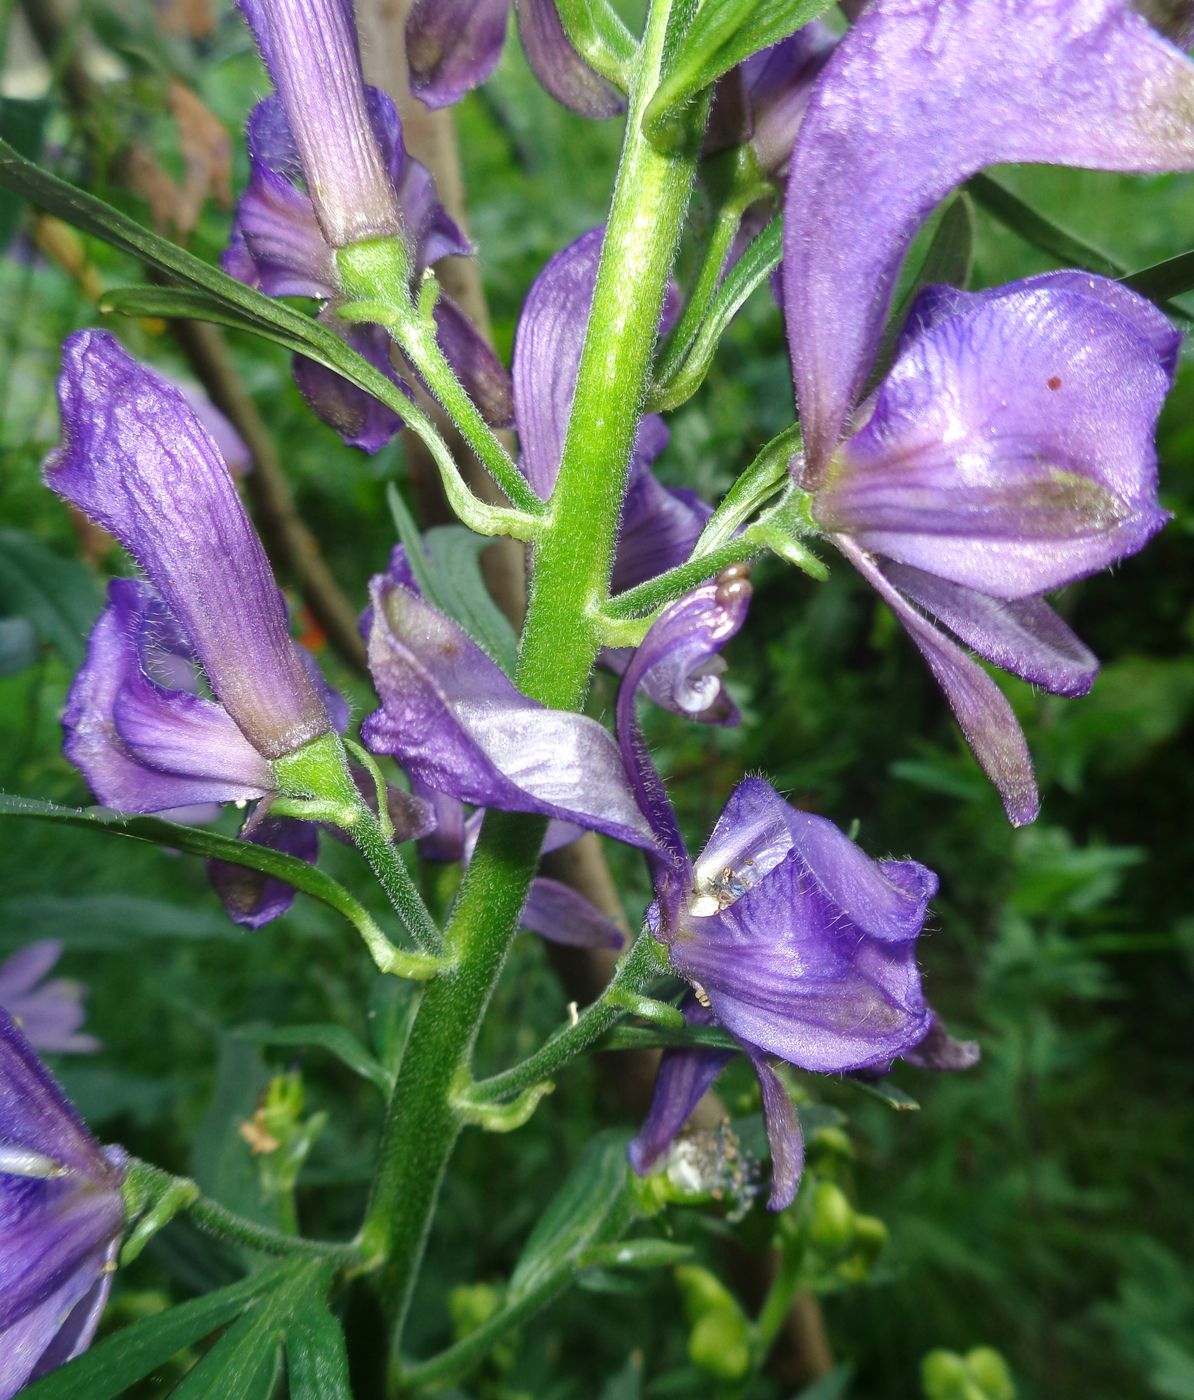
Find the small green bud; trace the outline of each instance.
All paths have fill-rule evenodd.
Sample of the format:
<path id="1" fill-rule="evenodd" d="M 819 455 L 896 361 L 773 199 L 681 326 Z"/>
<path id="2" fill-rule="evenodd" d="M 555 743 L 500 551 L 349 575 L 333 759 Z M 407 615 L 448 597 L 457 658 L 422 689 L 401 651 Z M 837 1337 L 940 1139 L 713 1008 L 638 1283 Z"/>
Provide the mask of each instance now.
<path id="1" fill-rule="evenodd" d="M 682 1296 L 686 1314 L 690 1322 L 695 1322 L 708 1311 L 735 1309 L 739 1306 L 733 1295 L 712 1272 L 698 1265 L 685 1264 L 675 1267 L 674 1276 Z"/>
<path id="2" fill-rule="evenodd" d="M 746 1319 L 735 1304 L 734 1310 L 720 1308 L 705 1313 L 696 1323 L 690 1335 L 688 1346 L 689 1357 L 696 1366 L 714 1376 L 727 1381 L 741 1380 L 748 1372 L 751 1364 L 750 1329 Z"/>
<path id="3" fill-rule="evenodd" d="M 982 1390 L 987 1400 L 1015 1400 L 1016 1391 L 1012 1377 L 1006 1362 L 1000 1353 L 991 1347 L 980 1346 L 972 1349 L 965 1356 L 966 1365 L 972 1379 Z"/>
<path id="4" fill-rule="evenodd" d="M 449 1295 L 449 1311 L 453 1324 L 455 1336 L 458 1341 L 475 1331 L 500 1309 L 502 1298 L 500 1290 L 492 1285 L 483 1283 L 461 1285 L 452 1289 Z"/>
<path id="5" fill-rule="evenodd" d="M 811 1137 L 809 1144 L 810 1151 L 814 1154 L 839 1157 L 850 1160 L 854 1157 L 853 1144 L 847 1133 L 838 1126 L 825 1126 L 818 1129 Z"/>
<path id="6" fill-rule="evenodd" d="M 960 1355 L 943 1349 L 937 1349 L 925 1355 L 921 1363 L 921 1383 L 926 1400 L 959 1400 L 969 1379 L 968 1367 Z"/>
<path id="7" fill-rule="evenodd" d="M 819 1250 L 828 1254 L 842 1253 L 852 1242 L 855 1234 L 855 1214 L 845 1194 L 833 1182 L 819 1181 L 813 1192 L 811 1217 L 809 1227 L 809 1240 Z"/>
<path id="8" fill-rule="evenodd" d="M 854 1217 L 854 1245 L 872 1264 L 884 1250 L 889 1240 L 889 1232 L 884 1222 L 876 1217 L 857 1213 Z"/>

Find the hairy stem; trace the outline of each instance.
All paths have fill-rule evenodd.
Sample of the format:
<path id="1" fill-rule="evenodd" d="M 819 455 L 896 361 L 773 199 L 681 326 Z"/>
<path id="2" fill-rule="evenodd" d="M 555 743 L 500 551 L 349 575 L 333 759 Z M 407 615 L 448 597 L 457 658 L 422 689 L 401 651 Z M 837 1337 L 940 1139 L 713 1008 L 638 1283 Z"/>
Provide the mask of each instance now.
<path id="1" fill-rule="evenodd" d="M 549 705 L 575 710 L 582 703 L 599 643 L 594 615 L 606 597 L 622 497 L 670 266 L 692 183 L 693 160 L 662 155 L 649 146 L 641 132 L 641 117 L 657 82 L 671 0 L 652 4 L 632 90 L 626 134 L 557 485 L 535 541 L 532 591 L 522 642 L 518 682 L 527 694 Z M 461 1124 L 450 1103 L 453 1083 L 467 1068 L 476 1034 L 500 972 L 537 862 L 544 822 L 491 812 L 453 909 L 445 935 L 457 967 L 428 986 L 415 1019 L 384 1129 L 381 1158 L 363 1231 L 366 1248 L 387 1255 L 380 1284 L 398 1345 L 444 1171 Z"/>

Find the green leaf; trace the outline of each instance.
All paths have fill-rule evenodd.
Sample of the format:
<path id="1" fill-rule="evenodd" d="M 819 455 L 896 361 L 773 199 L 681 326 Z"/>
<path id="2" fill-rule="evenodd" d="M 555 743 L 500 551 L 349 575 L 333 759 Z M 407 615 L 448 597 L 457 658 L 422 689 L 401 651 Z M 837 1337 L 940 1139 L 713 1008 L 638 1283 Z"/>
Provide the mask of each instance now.
<path id="1" fill-rule="evenodd" d="M 45 124 L 53 104 L 46 98 L 27 100 L 5 97 L 0 99 L 0 135 L 24 155 L 34 159 L 39 156 L 43 142 Z M 21 208 L 21 200 L 10 196 L 0 198 L 0 250 L 6 250 L 17 230 Z"/>
<path id="2" fill-rule="evenodd" d="M 1124 284 L 1159 304 L 1194 289 L 1194 251 L 1188 251 L 1121 278 Z"/>
<path id="3" fill-rule="evenodd" d="M 745 58 L 791 35 L 832 6 L 833 0 L 703 0 L 679 42 L 675 43 L 656 92 L 644 114 L 643 129 L 650 141 L 670 150 L 680 138 L 684 126 L 677 120 L 696 96 Z"/>
<path id="4" fill-rule="evenodd" d="M 172 1393 L 174 1400 L 268 1400 L 275 1390 L 283 1343 L 288 1341 L 291 1330 L 300 1330 L 313 1307 L 320 1306 L 329 1286 L 333 1267 L 324 1261 L 303 1261 L 279 1282 L 275 1288 L 241 1316 L 195 1366 Z"/>
<path id="5" fill-rule="evenodd" d="M 239 1037 L 262 1046 L 295 1046 L 320 1048 L 332 1054 L 354 1073 L 369 1081 L 387 1098 L 392 1088 L 392 1078 L 386 1070 L 346 1028 L 330 1023 L 321 1023 L 280 1027 L 244 1028 L 237 1032 Z"/>
<path id="6" fill-rule="evenodd" d="M 886 1079 L 870 1080 L 846 1074 L 842 1080 L 844 1084 L 868 1097 L 875 1099 L 895 1111 L 919 1111 L 920 1105 L 918 1101 Z"/>
<path id="7" fill-rule="evenodd" d="M 741 1051 L 741 1046 L 725 1031 L 713 1026 L 690 1026 L 683 1030 L 674 1030 L 660 1026 L 641 1027 L 616 1026 L 597 1046 L 600 1050 L 626 1050 L 648 1048 L 705 1048 Z"/>
<path id="8" fill-rule="evenodd" d="M 125 314 L 173 316 L 213 320 L 260 334 L 327 367 L 401 413 L 408 401 L 396 385 L 331 331 L 301 313 L 245 285 L 165 239 L 155 235 L 119 211 L 26 160 L 8 143 L 0 140 L 0 187 L 8 188 L 79 229 L 136 258 L 185 288 L 181 295 L 167 288 L 124 289 L 106 297 L 106 305 Z"/>
<path id="9" fill-rule="evenodd" d="M 0 902 L 0 948 L 9 949 L 27 942 L 27 929 L 49 928 L 71 948 L 128 950 L 141 940 L 243 940 L 244 931 L 231 923 L 223 912 L 134 895 L 93 894 L 89 895 L 40 895 L 16 896 Z"/>
<path id="10" fill-rule="evenodd" d="M 278 878 L 331 907 L 357 927 L 371 921 L 367 912 L 350 892 L 327 874 L 297 858 L 251 842 L 242 841 L 207 830 L 176 824 L 156 817 L 123 815 L 103 808 L 75 809 L 36 800 L 0 794 L 0 816 L 14 816 L 61 824 L 119 836 L 253 869 Z"/>
<path id="11" fill-rule="evenodd" d="M 555 0 L 560 20 L 572 45 L 592 68 L 623 92 L 627 91 L 629 74 L 637 56 L 637 43 L 609 0 Z"/>
<path id="12" fill-rule="evenodd" d="M 206 1196 L 219 1201 L 235 1213 L 274 1230 L 282 1224 L 278 1211 L 265 1201 L 255 1159 L 237 1129 L 251 1119 L 269 1083 L 269 1074 L 258 1048 L 230 1034 L 221 1032 L 218 1041 L 219 1056 L 215 1083 L 196 1132 L 189 1172 Z"/>
<path id="13" fill-rule="evenodd" d="M 311 1297 L 296 1311 L 286 1334 L 286 1354 L 290 1400 L 352 1400 L 346 1344 L 342 1328 L 321 1297 Z"/>
<path id="14" fill-rule="evenodd" d="M 0 528 L 0 612 L 27 620 L 43 641 L 57 650 L 69 668 L 75 669 L 83 663 L 87 637 L 103 602 L 97 578 L 80 562 L 61 557 L 21 530 Z"/>
<path id="15" fill-rule="evenodd" d="M 690 1246 L 659 1238 L 644 1238 L 600 1244 L 584 1251 L 577 1262 L 584 1268 L 618 1268 L 644 1271 L 669 1267 L 692 1261 L 695 1250 Z"/>
<path id="16" fill-rule="evenodd" d="M 853 1376 L 853 1366 L 846 1362 L 835 1367 L 799 1393 L 793 1400 L 843 1400 L 847 1393 L 847 1388 Z"/>
<path id="17" fill-rule="evenodd" d="M 23 1400 L 113 1400 L 134 1383 L 147 1376 L 185 1348 L 213 1333 L 284 1285 L 299 1269 L 311 1269 L 311 1261 L 288 1260 L 205 1296 L 136 1322 L 103 1340 L 74 1361 L 58 1369 L 22 1392 Z"/>
<path id="18" fill-rule="evenodd" d="M 480 556 L 492 541 L 460 525 L 439 526 L 421 534 L 398 489 L 391 482 L 387 489 L 387 500 L 398 536 L 419 589 L 432 606 L 454 619 L 509 676 L 513 676 L 517 650 L 517 634 L 490 594 L 480 569 Z"/>
<path id="19" fill-rule="evenodd" d="M 886 374 L 894 358 L 896 347 L 916 297 L 924 287 L 933 284 L 944 284 L 964 288 L 970 276 L 973 255 L 974 225 L 973 204 L 964 193 L 944 202 L 921 230 L 902 267 L 893 303 L 894 310 L 886 328 L 870 379 L 871 386 L 878 383 Z"/>
<path id="20" fill-rule="evenodd" d="M 987 175 L 979 174 L 968 182 L 967 189 L 979 205 L 1029 243 L 1050 255 L 1063 265 L 1081 267 L 1111 278 L 1123 276 L 1127 270 L 1108 255 L 1064 229 Z"/>
<path id="21" fill-rule="evenodd" d="M 531 1234 L 510 1279 L 509 1296 L 511 1303 L 528 1294 L 577 1261 L 583 1250 L 601 1240 L 617 1222 L 629 1196 L 626 1190 L 629 1169 L 626 1157 L 627 1134 L 610 1129 L 591 1140 L 571 1174 L 547 1206 Z"/>
<path id="22" fill-rule="evenodd" d="M 429 529 L 424 536 L 424 546 L 429 566 L 435 577 L 438 593 L 447 611 L 508 675 L 513 677 L 517 656 L 517 636 L 512 625 L 491 597 L 481 570 L 480 557 L 493 542 L 459 525 L 446 525 Z"/>
<path id="23" fill-rule="evenodd" d="M 656 383 L 648 394 L 648 411 L 662 411 L 677 407 L 693 395 L 704 381 L 722 335 L 743 304 L 780 263 L 783 250 L 783 220 L 777 215 L 751 243 L 723 281 L 711 304 L 708 315 L 698 331 L 679 369 L 662 382 Z"/>
<path id="24" fill-rule="evenodd" d="M 37 631 L 25 617 L 2 617 L 0 621 L 0 677 L 15 675 L 24 670 L 35 662 L 39 653 Z"/>

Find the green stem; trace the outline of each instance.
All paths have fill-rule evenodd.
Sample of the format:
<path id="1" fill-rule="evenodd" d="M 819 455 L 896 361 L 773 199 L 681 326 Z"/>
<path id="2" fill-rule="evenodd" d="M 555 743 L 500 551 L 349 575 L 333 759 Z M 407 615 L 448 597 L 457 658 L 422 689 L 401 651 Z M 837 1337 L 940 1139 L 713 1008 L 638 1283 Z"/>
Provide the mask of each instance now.
<path id="1" fill-rule="evenodd" d="M 641 993 L 651 979 L 663 971 L 657 951 L 659 945 L 644 931 L 619 962 L 613 978 L 600 999 L 588 1006 L 575 1022 L 558 1030 L 536 1052 L 514 1067 L 472 1085 L 467 1092 L 467 1099 L 479 1103 L 491 1103 L 510 1098 L 547 1079 L 567 1063 L 589 1049 L 629 1011 L 618 999 L 620 993 Z"/>
<path id="2" fill-rule="evenodd" d="M 602 609 L 602 618 L 616 622 L 639 619 L 647 620 L 662 607 L 686 594 L 724 569 L 753 559 L 765 550 L 764 544 L 747 532 L 714 550 L 692 559 L 611 599 Z M 619 635 L 618 644 L 626 644 Z"/>
<path id="3" fill-rule="evenodd" d="M 546 705 L 574 710 L 581 706 L 600 641 L 595 617 L 606 597 L 621 504 L 669 271 L 691 189 L 695 159 L 662 155 L 647 144 L 641 130 L 642 114 L 657 84 L 671 0 L 653 0 L 633 82 L 625 137 L 557 483 L 534 543 L 532 591 L 523 635 L 518 680 L 524 693 Z M 545 822 L 490 812 L 444 933 L 455 968 L 429 984 L 417 1011 L 383 1131 L 380 1159 L 362 1232 L 365 1247 L 386 1259 L 380 1280 L 383 1302 L 394 1323 L 392 1344 L 397 1349 L 446 1165 L 462 1123 L 452 1104 L 453 1090 L 467 1072 L 477 1031 L 504 962 L 535 870 Z"/>
<path id="4" fill-rule="evenodd" d="M 154 1223 L 160 1229 L 173 1214 L 182 1211 L 189 1215 L 197 1227 L 224 1240 L 267 1254 L 281 1256 L 298 1254 L 341 1259 L 348 1263 L 361 1263 L 362 1254 L 358 1244 L 316 1241 L 265 1227 L 234 1213 L 218 1203 L 200 1194 L 194 1182 L 176 1176 L 138 1158 L 130 1158 L 126 1193 L 140 1194 L 143 1209 L 147 1206 L 146 1215 L 152 1215 L 156 1203 L 163 1200 L 173 1203 L 169 1213 Z"/>

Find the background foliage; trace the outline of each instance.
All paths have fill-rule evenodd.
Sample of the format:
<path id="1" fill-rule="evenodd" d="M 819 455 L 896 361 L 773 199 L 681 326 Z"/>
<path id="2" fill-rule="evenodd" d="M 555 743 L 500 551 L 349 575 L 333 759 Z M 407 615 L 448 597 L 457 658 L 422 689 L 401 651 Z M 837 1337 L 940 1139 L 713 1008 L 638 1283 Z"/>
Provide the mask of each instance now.
<path id="1" fill-rule="evenodd" d="M 870 852 L 917 856 L 942 875 L 934 932 L 921 946 L 932 998 L 956 1030 L 982 1041 L 984 1062 L 967 1076 L 902 1076 L 923 1111 L 903 1115 L 829 1086 L 849 1120 L 852 1158 L 816 1152 L 860 1209 L 887 1222 L 892 1241 L 868 1287 L 832 1289 L 824 1299 L 835 1355 L 852 1370 L 849 1394 L 897 1398 L 917 1394 L 920 1357 L 933 1347 L 999 1346 L 1026 1397 L 1194 1396 L 1194 1290 L 1188 1184 L 1194 1121 L 1189 1033 L 1194 927 L 1190 904 L 1194 607 L 1194 365 L 1186 362 L 1161 426 L 1163 499 L 1177 519 L 1141 558 L 1066 593 L 1061 608 L 1107 665 L 1090 699 L 1062 702 L 1010 681 L 1043 777 L 1044 813 L 1034 828 L 1011 832 L 913 648 L 863 585 L 842 568 L 821 588 L 772 561 L 759 566 L 751 620 L 729 656 L 743 727 L 721 734 L 653 716 L 652 738 L 689 833 L 706 831 L 742 770 L 764 771 L 796 804 L 856 823 Z M 229 926 L 197 862 L 10 821 L 0 843 L 0 953 L 43 935 L 66 940 L 65 970 L 91 985 L 89 1027 L 106 1042 L 100 1057 L 59 1065 L 64 1085 L 101 1137 L 198 1179 L 203 1188 L 241 1213 L 277 1221 L 296 1208 L 311 1234 L 352 1229 L 382 1104 L 374 1087 L 320 1051 L 261 1044 L 261 1027 L 338 1020 L 368 1042 L 401 1017 L 403 988 L 383 987 L 333 916 L 308 902 L 257 935 Z M 99 317 L 95 289 L 136 280 L 136 269 L 90 240 L 72 273 L 30 250 L 27 222 L 0 268 L 0 788 L 76 805 L 88 801 L 81 778 L 60 756 L 58 716 L 112 557 L 39 483 L 39 461 L 58 436 L 52 386 L 62 337 Z M 619 131 L 569 116 L 533 84 L 512 44 L 494 82 L 458 109 L 471 213 L 502 355 L 508 356 L 521 296 L 548 256 L 602 217 Z M 570 1071 L 551 1103 L 518 1135 L 469 1135 L 456 1158 L 429 1258 L 411 1347 L 445 1344 L 442 1317 L 466 1330 L 492 1307 L 486 1284 L 507 1274 L 561 1171 L 620 1110 L 608 1086 L 587 1063 Z M 680 1287 L 666 1274 L 596 1278 L 492 1357 L 463 1393 L 491 1399 L 694 1395 L 710 1383 L 692 1369 Z M 393 543 L 382 483 L 404 476 L 401 442 L 369 460 L 346 448 L 303 407 L 281 351 L 233 336 L 239 372 L 268 417 L 302 510 L 336 575 L 356 598 Z M 148 1 L 128 10 L 94 6 L 91 17 L 117 72 L 93 115 L 102 152 L 135 136 L 180 174 L 185 156 L 163 100 L 167 62 L 234 134 L 264 83 L 243 29 L 230 13 L 200 42 L 156 37 Z M 791 421 L 791 391 L 779 313 L 764 291 L 739 316 L 701 394 L 675 416 L 660 475 L 715 499 L 760 444 Z M 998 178 L 1130 267 L 1146 266 L 1187 246 L 1194 223 L 1194 182 L 1019 169 Z M 236 1275 L 235 1262 L 179 1223 L 119 1283 L 106 1329 Z M 93 191 L 147 219 L 84 151 L 56 98 L 29 100 L 34 74 L 20 46 L 10 49 L 3 134 L 28 149 L 39 144 Z M 481 1048 L 493 1064 L 533 1047 L 563 1017 L 563 996 L 538 943 L 519 942 Z M 273 1105 L 296 1153 L 317 1128 L 295 1203 L 280 1172 L 264 1177 L 238 1128 L 256 1112 L 271 1074 L 300 1071 L 304 1102 Z M 974 286 L 990 285 L 1052 265 L 979 210 Z M 133 352 L 183 373 L 163 326 L 127 322 L 118 329 Z M 218 200 L 208 200 L 188 246 L 217 259 L 229 221 Z M 632 923 L 648 897 L 645 877 L 631 853 L 611 852 Z M 714 1267 L 725 1253 L 715 1222 L 693 1218 L 676 1227 Z M 320 657 L 359 713 L 372 704 L 366 689 L 325 651 Z M 747 1076 L 725 1085 L 732 1107 L 751 1092 Z M 352 853 L 330 848 L 329 868 L 352 871 Z M 737 1264 L 747 1292 L 763 1254 Z M 613 690 L 599 685 L 593 712 L 608 707 Z M 0 206 L 6 237 L 21 212 Z"/>

